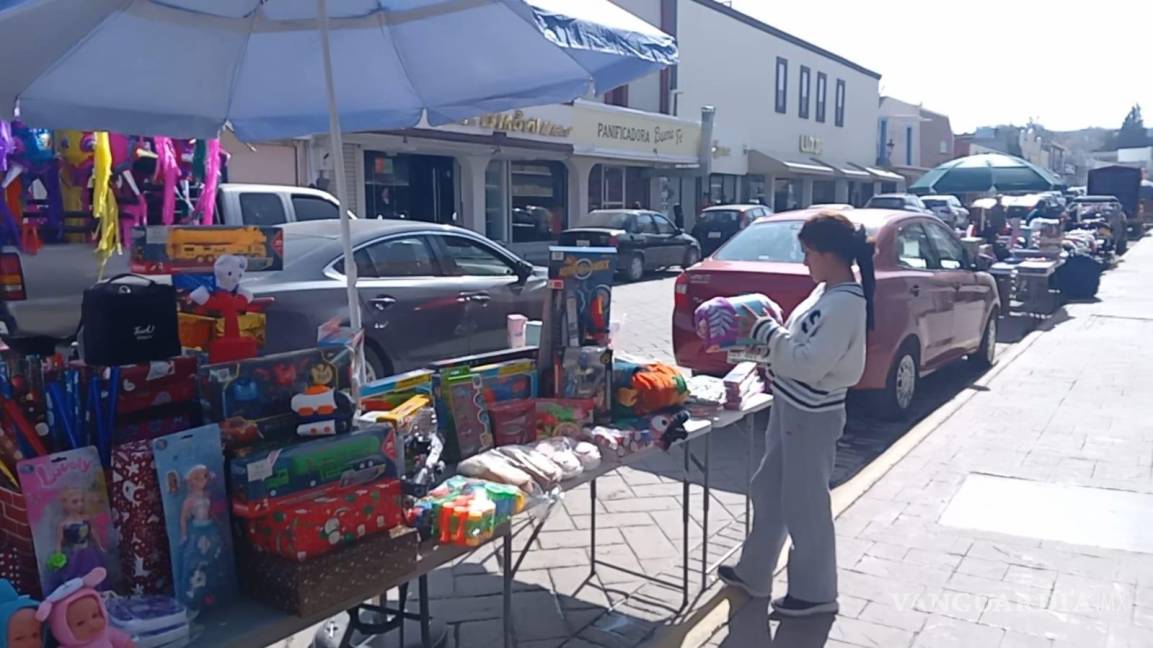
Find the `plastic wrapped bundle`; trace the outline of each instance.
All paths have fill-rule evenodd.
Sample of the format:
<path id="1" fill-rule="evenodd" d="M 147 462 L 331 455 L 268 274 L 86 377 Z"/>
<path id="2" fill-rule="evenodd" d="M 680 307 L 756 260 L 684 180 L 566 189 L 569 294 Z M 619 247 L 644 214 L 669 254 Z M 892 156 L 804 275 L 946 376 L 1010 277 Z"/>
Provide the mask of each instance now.
<path id="1" fill-rule="evenodd" d="M 737 347 L 747 346 L 753 342 L 748 336 L 752 320 L 741 316 L 749 311 L 758 318 L 771 317 L 780 321 L 782 318 L 779 306 L 765 295 L 757 293 L 752 293 L 730 297 L 716 297 L 701 304 L 694 312 L 694 324 L 698 335 L 703 341 L 706 352 L 715 352 Z"/>

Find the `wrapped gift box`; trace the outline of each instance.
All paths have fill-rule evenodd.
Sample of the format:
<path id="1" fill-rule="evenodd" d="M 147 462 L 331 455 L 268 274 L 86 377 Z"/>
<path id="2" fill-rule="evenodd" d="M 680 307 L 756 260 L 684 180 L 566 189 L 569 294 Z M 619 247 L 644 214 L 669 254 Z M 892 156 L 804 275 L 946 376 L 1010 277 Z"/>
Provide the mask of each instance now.
<path id="1" fill-rule="evenodd" d="M 113 450 L 111 500 L 115 523 L 121 537 L 121 563 L 124 580 L 129 592 L 136 595 L 151 594 L 172 595 L 173 588 L 169 544 L 166 531 L 161 493 L 150 441 L 139 441 L 118 446 Z"/>
<path id="2" fill-rule="evenodd" d="M 19 592 L 39 599 L 42 593 L 32 539 L 32 531 L 28 522 L 27 506 L 23 495 L 16 491 L 0 487 L 0 573 L 0 577 L 8 579 Z"/>
<path id="3" fill-rule="evenodd" d="M 418 535 L 414 528 L 395 527 L 388 531 L 369 537 L 309 561 L 301 562 L 246 548 L 238 562 L 243 586 L 247 596 L 290 614 L 303 616 L 328 612 L 335 614 L 397 585 L 401 579 L 415 568 L 418 554 Z"/>
<path id="4" fill-rule="evenodd" d="M 334 489 L 333 493 L 243 521 L 246 535 L 252 545 L 264 551 L 286 558 L 298 561 L 310 560 L 343 546 L 357 542 L 365 538 L 402 524 L 402 488 L 398 479 L 387 479 L 362 486 Z"/>

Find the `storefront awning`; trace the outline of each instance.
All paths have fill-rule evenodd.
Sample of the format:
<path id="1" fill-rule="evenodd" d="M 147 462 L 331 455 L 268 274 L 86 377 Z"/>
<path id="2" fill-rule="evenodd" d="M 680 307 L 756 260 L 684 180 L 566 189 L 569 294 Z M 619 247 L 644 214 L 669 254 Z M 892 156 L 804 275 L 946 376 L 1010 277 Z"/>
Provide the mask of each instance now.
<path id="1" fill-rule="evenodd" d="M 875 167 L 858 165 L 853 165 L 865 171 L 877 180 L 889 182 L 904 182 L 906 179 L 902 176 L 896 173 Z"/>
<path id="2" fill-rule="evenodd" d="M 750 174 L 764 174 L 768 175 L 787 174 L 830 176 L 834 175 L 834 169 L 815 160 L 801 161 L 787 160 L 770 156 L 755 149 L 749 149 L 748 154 L 748 168 Z"/>
<path id="3" fill-rule="evenodd" d="M 851 180 L 871 180 L 872 176 L 867 172 L 862 169 L 856 168 L 852 164 L 826 160 L 813 157 L 812 160 L 822 165 L 833 168 L 836 174 Z"/>

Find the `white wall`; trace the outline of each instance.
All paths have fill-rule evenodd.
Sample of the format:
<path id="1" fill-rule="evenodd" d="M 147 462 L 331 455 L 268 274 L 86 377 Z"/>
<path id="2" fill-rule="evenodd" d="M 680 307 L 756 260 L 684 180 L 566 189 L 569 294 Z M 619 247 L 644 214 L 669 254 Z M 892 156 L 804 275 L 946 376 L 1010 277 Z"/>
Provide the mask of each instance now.
<path id="1" fill-rule="evenodd" d="M 226 130 L 221 137 L 221 145 L 229 153 L 228 174 L 229 181 L 233 183 L 275 184 L 298 185 L 296 151 L 291 143 L 259 143 L 248 145 L 237 140 L 233 134 Z"/>
<path id="2" fill-rule="evenodd" d="M 878 143 L 880 147 L 885 147 L 888 141 L 892 141 L 894 145 L 892 150 L 890 164 L 895 166 L 912 167 L 921 167 L 921 120 L 919 107 L 890 97 L 883 97 L 879 108 L 880 118 L 887 120 L 887 141 Z M 907 156 L 909 140 L 908 133 L 912 128 L 911 157 Z M 878 138 L 880 133 L 878 126 Z"/>
<path id="3" fill-rule="evenodd" d="M 875 163 L 879 91 L 879 80 L 751 26 L 691 0 L 679 0 L 678 17 L 679 60 L 680 115 L 697 115 L 702 105 L 716 105 L 717 113 L 714 137 L 721 146 L 732 148 L 732 155 L 714 160 L 714 173 L 747 173 L 746 145 L 771 155 L 800 160 L 810 157 L 798 150 L 800 134 L 821 138 L 826 159 L 867 164 Z M 774 109 L 775 57 L 784 56 L 789 62 L 787 113 L 778 115 Z M 810 119 L 798 118 L 799 76 L 802 64 L 812 69 Z M 826 123 L 815 122 L 817 72 L 828 74 Z M 845 127 L 834 126 L 836 79 L 846 80 Z"/>
<path id="4" fill-rule="evenodd" d="M 660 113 L 660 77 L 658 72 L 629 83 L 629 108 L 656 113 Z M 612 0 L 614 4 L 619 6 L 659 29 L 661 21 L 660 0 Z"/>

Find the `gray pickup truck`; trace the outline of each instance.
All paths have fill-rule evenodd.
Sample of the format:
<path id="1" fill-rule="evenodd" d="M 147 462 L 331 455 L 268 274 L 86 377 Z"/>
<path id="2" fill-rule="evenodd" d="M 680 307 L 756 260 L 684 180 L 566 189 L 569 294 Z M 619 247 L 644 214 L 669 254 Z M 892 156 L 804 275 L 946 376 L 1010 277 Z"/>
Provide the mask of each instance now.
<path id="1" fill-rule="evenodd" d="M 22 260 L 28 300 L 7 303 L 8 316 L 5 322 L 10 331 L 14 325 L 18 336 L 42 336 L 67 339 L 78 328 L 83 291 L 98 280 L 100 270 L 93 246 L 85 244 L 45 245 L 36 255 L 23 255 Z M 217 199 L 217 221 L 227 225 L 274 226 L 292 222 L 337 219 L 339 212 L 338 201 L 326 192 L 310 188 L 276 185 L 224 184 L 219 187 Z M 106 278 L 129 272 L 129 258 L 127 254 L 112 256 L 102 274 Z"/>

